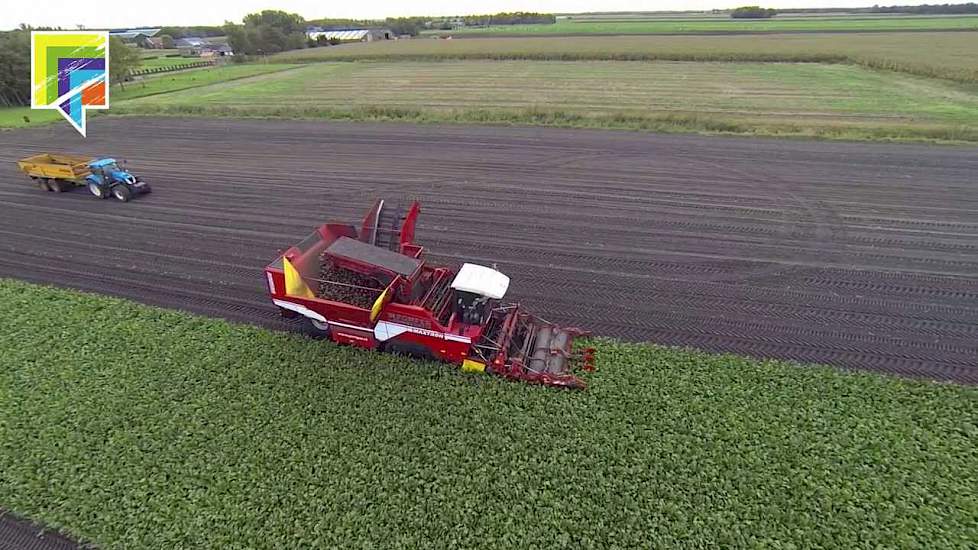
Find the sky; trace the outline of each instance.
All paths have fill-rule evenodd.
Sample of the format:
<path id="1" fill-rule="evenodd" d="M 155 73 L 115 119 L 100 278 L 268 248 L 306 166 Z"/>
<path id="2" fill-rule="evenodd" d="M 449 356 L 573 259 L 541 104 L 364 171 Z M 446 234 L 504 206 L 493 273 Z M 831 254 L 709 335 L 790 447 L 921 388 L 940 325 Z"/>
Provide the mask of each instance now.
<path id="1" fill-rule="evenodd" d="M 228 20 L 238 22 L 248 13 L 268 9 L 280 9 L 299 14 L 307 19 L 332 18 L 377 19 L 392 16 L 421 15 L 454 15 L 479 14 L 515 11 L 531 11 L 548 13 L 602 11 L 704 10 L 735 7 L 746 3 L 781 8 L 822 7 L 854 7 L 897 4 L 902 5 L 922 3 L 911 1 L 895 1 L 887 3 L 874 0 L 778 0 L 768 3 L 757 0 L 575 0 L 415 0 L 407 2 L 390 0 L 359 0 L 346 2 L 313 0 L 17 0 L 0 0 L 0 29 L 12 29 L 24 23 L 34 26 L 49 26 L 73 28 L 80 24 L 90 28 L 113 28 L 146 25 L 218 25 Z"/>

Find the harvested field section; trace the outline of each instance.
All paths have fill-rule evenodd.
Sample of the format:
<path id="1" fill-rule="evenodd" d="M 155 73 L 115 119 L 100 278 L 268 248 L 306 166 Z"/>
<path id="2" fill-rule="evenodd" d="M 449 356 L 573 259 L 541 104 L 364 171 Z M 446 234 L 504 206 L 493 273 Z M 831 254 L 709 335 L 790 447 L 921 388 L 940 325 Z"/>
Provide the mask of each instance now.
<path id="1" fill-rule="evenodd" d="M 978 94 L 969 93 L 967 86 L 900 74 L 871 71 L 856 66 L 797 63 L 732 63 L 638 62 L 448 61 L 426 62 L 319 64 L 253 79 L 246 79 L 160 96 L 134 100 L 122 107 L 128 112 L 180 106 L 193 110 L 217 109 L 259 114 L 292 108 L 298 114 L 324 108 L 339 111 L 360 108 L 415 110 L 432 113 L 481 112 L 519 113 L 534 109 L 582 116 L 640 117 L 668 114 L 712 117 L 754 125 L 811 125 L 823 127 L 863 127 L 957 125 L 978 126 Z"/>
<path id="2" fill-rule="evenodd" d="M 974 33 L 936 32 L 930 33 L 841 34 L 785 34 L 765 36 L 652 36 L 467 38 L 463 40 L 429 40 L 387 41 L 311 49 L 271 56 L 282 63 L 334 60 L 442 59 L 461 58 L 477 59 L 604 60 L 793 61 L 848 61 L 873 67 L 881 67 L 928 76 L 937 76 L 978 83 L 978 43 Z"/>
<path id="3" fill-rule="evenodd" d="M 0 275 L 103 292 L 275 328 L 289 328 L 267 302 L 260 268 L 325 220 L 357 220 L 374 197 L 423 200 L 418 239 L 442 260 L 493 263 L 513 278 L 512 295 L 554 322 L 587 326 L 601 335 L 974 383 L 978 382 L 978 244 L 978 157 L 973 148 L 906 146 L 669 136 L 599 131 L 294 122 L 97 118 L 86 141 L 49 127 L 0 133 Z M 40 192 L 26 182 L 13 163 L 18 157 L 51 149 L 84 154 L 113 153 L 154 186 L 154 194 L 126 204 L 96 200 L 81 192 L 56 195 Z M 154 127 L 154 142 L 138 138 L 145 127 Z"/>

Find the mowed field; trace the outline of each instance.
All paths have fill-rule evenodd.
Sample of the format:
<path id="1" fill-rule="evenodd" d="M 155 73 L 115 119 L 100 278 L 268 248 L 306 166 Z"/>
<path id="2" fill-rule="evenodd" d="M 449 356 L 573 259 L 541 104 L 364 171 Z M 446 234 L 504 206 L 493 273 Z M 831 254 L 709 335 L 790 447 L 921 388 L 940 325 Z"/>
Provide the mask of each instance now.
<path id="1" fill-rule="evenodd" d="M 422 200 L 424 211 L 417 236 L 438 261 L 495 263 L 513 279 L 513 297 L 551 321 L 588 327 L 598 335 L 973 383 L 978 382 L 978 190 L 973 183 L 978 161 L 973 147 L 934 147 L 654 135 L 626 132 L 393 124 L 98 117 L 86 140 L 54 127 L 0 132 L 0 275 L 69 286 L 274 328 L 291 328 L 268 303 L 261 275 L 263 266 L 326 220 L 356 220 L 375 198 Z M 83 191 L 58 195 L 37 191 L 16 169 L 16 158 L 47 150 L 116 155 L 154 186 L 154 193 L 128 204 L 96 200 Z"/>
<path id="2" fill-rule="evenodd" d="M 953 83 L 892 72 L 871 71 L 857 66 L 804 63 L 783 63 L 474 61 L 321 63 L 281 72 L 128 101 L 116 107 L 114 113 L 222 114 L 227 115 L 344 118 L 373 113 L 375 117 L 482 122 L 542 122 L 555 125 L 669 128 L 669 124 L 710 131 L 794 135 L 871 135 L 883 137 L 929 137 L 949 139 L 978 139 L 978 96 L 975 85 Z"/>
<path id="3" fill-rule="evenodd" d="M 544 25 L 506 25 L 483 27 L 462 28 L 449 31 L 430 31 L 436 33 L 456 35 L 522 35 L 555 34 L 573 35 L 578 34 L 636 34 L 679 33 L 810 32 L 848 32 L 930 30 L 978 30 L 978 16 L 901 16 L 860 17 L 854 16 L 808 18 L 796 17 L 792 18 L 776 17 L 769 19 L 750 20 L 726 18 L 693 18 L 681 19 L 673 18 L 649 19 L 641 18 L 597 21 L 592 19 L 583 20 L 561 19 L 554 24 Z"/>

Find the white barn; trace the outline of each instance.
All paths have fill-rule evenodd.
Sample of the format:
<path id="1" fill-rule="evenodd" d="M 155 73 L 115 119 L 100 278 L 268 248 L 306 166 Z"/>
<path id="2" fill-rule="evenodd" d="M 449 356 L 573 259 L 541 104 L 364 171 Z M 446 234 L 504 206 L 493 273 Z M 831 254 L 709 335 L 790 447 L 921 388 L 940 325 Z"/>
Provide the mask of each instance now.
<path id="1" fill-rule="evenodd" d="M 341 42 L 370 42 L 380 40 L 391 40 L 396 38 L 391 29 L 343 29 L 341 30 L 311 30 L 307 32 L 307 36 L 314 41 L 321 37 L 325 40 L 337 40 Z"/>

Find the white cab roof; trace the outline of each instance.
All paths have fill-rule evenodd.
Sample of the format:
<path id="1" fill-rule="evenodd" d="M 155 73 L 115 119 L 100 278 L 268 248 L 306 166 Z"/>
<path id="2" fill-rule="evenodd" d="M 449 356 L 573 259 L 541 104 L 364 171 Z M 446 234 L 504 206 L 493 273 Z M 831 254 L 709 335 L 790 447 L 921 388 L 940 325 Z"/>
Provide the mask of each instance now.
<path id="1" fill-rule="evenodd" d="M 509 277 L 493 269 L 475 264 L 465 263 L 459 270 L 451 286 L 455 290 L 474 293 L 494 299 L 501 299 L 505 295 L 510 281 Z"/>

